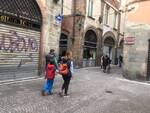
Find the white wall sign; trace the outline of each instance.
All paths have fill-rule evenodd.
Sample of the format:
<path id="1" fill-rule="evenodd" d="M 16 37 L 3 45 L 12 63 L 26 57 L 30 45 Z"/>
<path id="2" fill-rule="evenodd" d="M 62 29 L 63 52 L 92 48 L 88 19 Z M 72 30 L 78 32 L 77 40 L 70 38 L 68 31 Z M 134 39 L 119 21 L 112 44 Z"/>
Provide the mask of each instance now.
<path id="1" fill-rule="evenodd" d="M 127 45 L 134 45 L 135 43 L 135 37 L 125 37 L 124 40 L 124 44 Z"/>

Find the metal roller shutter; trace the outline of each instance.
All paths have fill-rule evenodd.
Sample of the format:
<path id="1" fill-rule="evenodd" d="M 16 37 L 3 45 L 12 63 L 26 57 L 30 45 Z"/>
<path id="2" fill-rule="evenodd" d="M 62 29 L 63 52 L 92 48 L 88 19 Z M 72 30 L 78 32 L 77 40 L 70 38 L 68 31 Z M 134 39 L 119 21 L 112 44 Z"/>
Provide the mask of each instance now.
<path id="1" fill-rule="evenodd" d="M 0 80 L 4 80 L 28 77 L 37 76 L 39 57 L 40 38 L 40 32 L 38 31 L 33 30 L 24 28 L 21 28 L 13 26 L 0 23 Z"/>

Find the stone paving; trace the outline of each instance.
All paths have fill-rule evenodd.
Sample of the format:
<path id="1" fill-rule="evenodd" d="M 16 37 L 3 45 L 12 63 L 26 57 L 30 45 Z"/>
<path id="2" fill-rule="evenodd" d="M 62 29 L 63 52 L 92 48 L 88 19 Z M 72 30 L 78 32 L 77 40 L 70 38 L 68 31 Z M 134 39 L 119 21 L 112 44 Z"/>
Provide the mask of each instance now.
<path id="1" fill-rule="evenodd" d="M 150 100 L 150 84 L 143 84 L 136 82 L 128 81 L 122 78 L 120 69 L 112 68 L 111 74 L 104 74 L 100 68 L 85 68 L 81 69 L 76 70 L 71 82 L 70 87 L 69 94 L 70 92 L 70 97 L 61 97 L 58 95 L 62 82 L 61 76 L 56 76 L 54 87 L 54 94 L 50 96 L 44 96 L 46 97 L 41 96 L 41 88 L 43 84 L 44 80 L 42 79 L 37 80 L 28 82 L 23 82 L 14 84 L 6 85 L 0 85 L 0 113 L 150 113 L 150 106 L 149 108 Z"/>

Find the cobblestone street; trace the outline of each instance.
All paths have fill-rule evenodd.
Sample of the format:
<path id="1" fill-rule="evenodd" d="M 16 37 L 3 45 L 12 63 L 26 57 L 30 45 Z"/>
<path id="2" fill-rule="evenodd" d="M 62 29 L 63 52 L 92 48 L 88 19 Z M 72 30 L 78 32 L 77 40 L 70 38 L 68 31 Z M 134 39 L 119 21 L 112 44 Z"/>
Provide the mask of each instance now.
<path id="1" fill-rule="evenodd" d="M 111 74 L 104 74 L 100 68 L 85 68 L 83 69 L 78 69 L 76 70 L 71 82 L 69 91 L 70 97 L 59 97 L 58 93 L 60 89 L 62 82 L 63 82 L 60 76 L 56 76 L 54 87 L 54 94 L 50 96 L 44 96 L 46 97 L 41 96 L 41 88 L 43 84 L 44 80 L 40 79 L 32 81 L 16 83 L 17 84 L 3 85 L 0 86 L 0 113 L 150 113 L 150 106 L 149 108 L 150 100 L 150 85 L 145 83 L 136 82 L 127 80 L 121 77 L 121 70 L 119 73 L 119 69 L 112 69 Z"/>

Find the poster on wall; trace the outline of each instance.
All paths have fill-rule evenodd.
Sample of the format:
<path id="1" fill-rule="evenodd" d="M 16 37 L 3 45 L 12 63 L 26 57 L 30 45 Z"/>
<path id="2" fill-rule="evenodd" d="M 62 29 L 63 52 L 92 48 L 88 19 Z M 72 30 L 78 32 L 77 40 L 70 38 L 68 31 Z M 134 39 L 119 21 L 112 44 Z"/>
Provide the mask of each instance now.
<path id="1" fill-rule="evenodd" d="M 125 37 L 124 40 L 124 44 L 127 45 L 134 45 L 135 43 L 135 37 Z"/>

